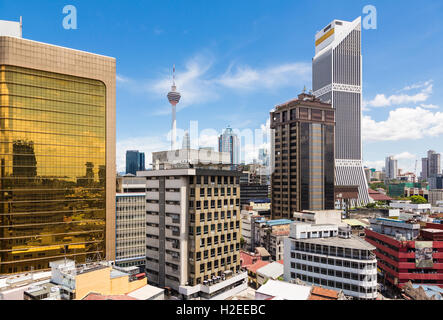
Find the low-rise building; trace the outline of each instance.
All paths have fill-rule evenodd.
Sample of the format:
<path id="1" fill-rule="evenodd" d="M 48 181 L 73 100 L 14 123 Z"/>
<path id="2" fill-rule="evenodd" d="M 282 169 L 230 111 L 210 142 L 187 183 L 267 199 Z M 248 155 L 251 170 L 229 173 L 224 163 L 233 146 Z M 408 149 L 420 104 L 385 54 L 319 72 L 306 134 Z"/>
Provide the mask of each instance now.
<path id="1" fill-rule="evenodd" d="M 311 211 L 295 212 L 293 216 L 293 220 L 299 222 L 307 223 L 312 224 L 337 224 L 337 225 L 341 224 L 342 214 L 342 210 L 324 210 L 322 211 Z"/>
<path id="2" fill-rule="evenodd" d="M 298 223 L 293 223 L 291 228 L 289 237 L 285 240 L 285 254 L 284 259 L 285 281 L 292 281 L 299 279 L 309 284 L 320 285 L 328 289 L 337 290 L 342 290 L 345 295 L 360 299 L 377 299 L 377 262 L 374 253 L 375 247 L 361 239 L 353 236 L 350 227 L 340 227 L 336 225 L 314 225 Z"/>
<path id="3" fill-rule="evenodd" d="M 269 280 L 280 280 L 280 278 L 283 278 L 284 272 L 284 268 L 283 261 L 279 261 L 281 262 L 273 262 L 266 265 L 258 269 L 257 270 L 256 275 L 257 273 L 257 282 L 258 286 L 262 286 L 264 284 Z"/>
<path id="4" fill-rule="evenodd" d="M 370 229 L 366 229 L 366 241 L 375 246 L 380 278 L 382 284 L 395 290 L 404 286 L 410 280 L 412 284 L 431 285 L 436 285 L 443 288 L 443 225 L 439 224 L 420 223 L 412 221 L 408 221 L 392 219 L 377 218 L 370 220 L 371 224 Z"/>
<path id="5" fill-rule="evenodd" d="M 257 270 L 271 263 L 267 261 L 260 260 L 255 263 L 246 267 L 248 275 L 248 285 L 253 288 L 255 289 L 259 288 L 262 283 L 260 284 L 259 285 L 257 274 Z"/>
<path id="6" fill-rule="evenodd" d="M 255 299 L 258 300 L 308 300 L 311 294 L 312 286 L 306 286 L 294 284 L 286 282 L 280 281 L 269 280 L 268 282 L 259 288 L 256 292 Z"/>
<path id="7" fill-rule="evenodd" d="M 443 189 L 435 189 L 429 191 L 429 203 L 433 206 L 438 206 L 438 202 L 441 201 L 443 201 Z"/>

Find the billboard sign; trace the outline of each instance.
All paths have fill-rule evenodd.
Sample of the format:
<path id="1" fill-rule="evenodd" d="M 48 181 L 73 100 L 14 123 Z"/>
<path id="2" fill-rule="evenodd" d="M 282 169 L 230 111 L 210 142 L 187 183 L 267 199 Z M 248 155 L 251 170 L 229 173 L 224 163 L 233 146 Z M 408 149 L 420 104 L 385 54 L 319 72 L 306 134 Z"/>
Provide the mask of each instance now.
<path id="1" fill-rule="evenodd" d="M 432 257 L 433 249 L 433 242 L 431 241 L 416 241 L 415 244 L 415 251 L 416 267 L 419 268 L 432 268 L 433 266 L 433 255 Z"/>

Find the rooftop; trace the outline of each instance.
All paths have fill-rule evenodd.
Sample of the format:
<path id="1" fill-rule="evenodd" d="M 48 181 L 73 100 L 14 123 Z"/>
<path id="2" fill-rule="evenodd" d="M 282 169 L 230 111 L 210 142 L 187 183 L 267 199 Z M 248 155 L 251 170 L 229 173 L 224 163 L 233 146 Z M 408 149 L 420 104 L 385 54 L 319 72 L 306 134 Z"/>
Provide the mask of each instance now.
<path id="1" fill-rule="evenodd" d="M 256 292 L 257 293 L 277 298 L 283 300 L 308 300 L 311 290 L 312 286 L 304 286 L 281 281 L 269 280 L 265 284 L 260 287 Z"/>
<path id="2" fill-rule="evenodd" d="M 273 226 L 284 225 L 293 223 L 293 221 L 291 220 L 285 219 L 281 219 L 279 220 L 272 220 L 266 221 L 266 225 L 269 226 Z"/>
<path id="3" fill-rule="evenodd" d="M 311 295 L 308 300 L 338 300 L 339 296 L 339 292 L 334 290 L 322 288 L 323 287 L 313 286 L 311 293 Z"/>
<path id="4" fill-rule="evenodd" d="M 362 239 L 361 238 L 352 236 L 351 238 L 329 237 L 331 238 L 320 238 L 304 239 L 296 240 L 306 243 L 323 245 L 339 247 L 343 248 L 347 248 L 363 250 L 369 250 L 371 251 L 376 249 L 375 247 Z"/>
<path id="5" fill-rule="evenodd" d="M 149 300 L 149 299 L 158 295 L 165 291 L 164 290 L 164 289 L 149 285 L 146 285 L 134 291 L 127 294 L 130 297 L 134 298 L 138 300 Z"/>
<path id="6" fill-rule="evenodd" d="M 266 277 L 272 279 L 276 279 L 284 274 L 284 265 L 278 262 L 274 262 L 266 265 L 258 269 L 257 272 Z"/>
<path id="7" fill-rule="evenodd" d="M 248 271 L 249 271 L 253 273 L 257 273 L 257 270 L 271 263 L 268 261 L 264 261 L 260 260 L 255 263 L 246 267 Z"/>
<path id="8" fill-rule="evenodd" d="M 138 300 L 138 299 L 131 297 L 127 295 L 103 295 L 95 293 L 89 293 L 87 296 L 82 299 L 83 300 Z"/>

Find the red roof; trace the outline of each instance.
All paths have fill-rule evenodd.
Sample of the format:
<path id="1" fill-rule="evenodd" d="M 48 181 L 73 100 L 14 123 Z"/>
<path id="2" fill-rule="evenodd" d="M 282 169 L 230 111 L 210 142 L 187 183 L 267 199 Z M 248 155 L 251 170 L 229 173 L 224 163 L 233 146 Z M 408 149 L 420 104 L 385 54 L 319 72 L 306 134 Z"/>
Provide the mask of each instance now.
<path id="1" fill-rule="evenodd" d="M 383 194 L 373 190 L 369 188 L 368 190 L 369 192 L 369 196 L 375 201 L 392 201 L 393 199 Z"/>
<path id="2" fill-rule="evenodd" d="M 310 297 L 309 296 L 308 300 L 338 300 L 339 292 L 334 290 L 326 289 L 321 287 L 313 286 Z"/>
<path id="3" fill-rule="evenodd" d="M 276 261 L 279 263 L 283 265 L 284 265 L 284 260 L 279 260 L 281 261 Z"/>
<path id="4" fill-rule="evenodd" d="M 267 261 L 262 261 L 260 260 L 253 264 L 254 265 L 247 266 L 247 270 L 253 273 L 256 273 L 258 269 L 259 269 L 271 263 Z"/>
<path id="5" fill-rule="evenodd" d="M 256 262 L 261 260 L 261 257 L 254 254 L 249 253 L 244 251 L 240 251 L 241 266 L 244 267 L 250 266 Z"/>

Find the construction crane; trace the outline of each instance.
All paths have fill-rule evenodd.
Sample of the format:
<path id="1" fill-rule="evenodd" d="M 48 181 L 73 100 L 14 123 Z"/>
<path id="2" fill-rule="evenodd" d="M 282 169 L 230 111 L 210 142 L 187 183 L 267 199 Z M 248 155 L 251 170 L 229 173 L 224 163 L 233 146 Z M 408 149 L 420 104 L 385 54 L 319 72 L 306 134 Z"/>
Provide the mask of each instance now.
<path id="1" fill-rule="evenodd" d="M 415 175 L 415 179 L 417 179 L 417 172 L 418 160 L 416 160 L 415 165 L 415 169 L 414 173 Z M 414 182 L 416 182 L 415 180 Z"/>

